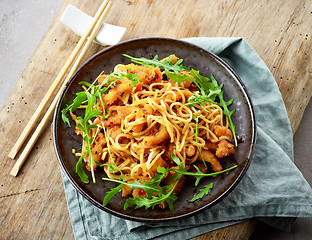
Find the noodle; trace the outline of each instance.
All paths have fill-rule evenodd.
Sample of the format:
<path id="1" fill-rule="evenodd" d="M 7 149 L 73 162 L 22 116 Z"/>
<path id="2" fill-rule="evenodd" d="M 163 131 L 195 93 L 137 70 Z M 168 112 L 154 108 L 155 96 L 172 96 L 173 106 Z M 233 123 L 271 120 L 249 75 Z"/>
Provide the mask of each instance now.
<path id="1" fill-rule="evenodd" d="M 207 173 L 211 169 L 221 172 L 222 168 L 219 159 L 235 153 L 232 142 L 233 136 L 228 126 L 228 122 L 223 113 L 222 109 L 218 105 L 208 101 L 204 103 L 189 105 L 187 100 L 199 90 L 188 79 L 179 84 L 166 77 L 164 72 L 160 71 L 158 67 L 153 68 L 131 64 L 127 65 L 119 64 L 114 67 L 114 72 L 137 74 L 139 82 L 135 84 L 125 77 L 111 84 L 107 92 L 102 94 L 101 98 L 94 102 L 93 108 L 103 112 L 93 120 L 91 124 L 97 127 L 90 132 L 89 138 L 94 140 L 91 145 L 92 158 L 88 154 L 84 155 L 87 169 L 91 170 L 90 158 L 96 160 L 92 164 L 94 170 L 100 165 L 110 179 L 119 179 L 122 175 L 125 181 L 130 182 L 138 181 L 142 182 L 155 176 L 158 166 L 169 168 L 177 167 L 170 157 L 173 152 L 181 161 L 184 168 L 190 171 L 194 170 L 194 164 L 204 163 L 205 168 L 200 170 Z M 80 122 L 75 114 L 70 112 L 71 116 L 78 126 Z M 123 188 L 123 196 L 128 195 L 134 191 Z M 108 75 L 103 75 L 98 78 L 99 85 Z M 82 156 L 86 151 L 87 144 L 83 143 Z M 83 136 L 82 131 L 76 126 L 76 133 Z"/>

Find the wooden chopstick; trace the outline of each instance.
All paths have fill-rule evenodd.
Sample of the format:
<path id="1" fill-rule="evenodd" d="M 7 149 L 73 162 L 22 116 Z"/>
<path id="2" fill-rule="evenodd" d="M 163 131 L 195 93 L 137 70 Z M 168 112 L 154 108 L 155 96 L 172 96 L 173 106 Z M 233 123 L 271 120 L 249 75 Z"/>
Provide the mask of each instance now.
<path id="1" fill-rule="evenodd" d="M 104 0 L 96 14 L 91 25 L 89 30 L 84 34 L 66 63 L 53 84 L 44 98 L 36 111 L 37 116 L 31 118 L 29 122 L 9 155 L 14 158 L 20 148 L 25 141 L 26 138 L 33 127 L 35 122 L 51 97 L 57 86 L 58 85 L 81 48 L 84 42 L 88 39 L 81 52 L 77 58 L 71 70 L 67 76 L 51 104 L 32 136 L 29 140 L 11 171 L 10 175 L 16 176 L 26 159 L 44 128 L 46 124 L 49 120 L 56 106 L 58 100 L 67 83 L 70 79 L 73 74 L 77 69 L 79 65 L 85 54 L 89 48 L 97 34 L 102 24 L 105 17 L 108 13 L 112 5 L 112 3 L 108 0 Z"/>
<path id="2" fill-rule="evenodd" d="M 94 18 L 90 27 L 87 32 L 83 35 L 72 53 L 63 67 L 55 80 L 44 97 L 33 115 L 26 126 L 13 147 L 8 156 L 13 159 L 16 155 L 34 126 L 36 122 L 46 105 L 48 103 L 52 96 L 55 91 L 55 90 L 60 83 L 66 73 L 89 36 L 96 23 L 97 22 L 108 3 L 108 0 L 105 0 L 101 5 Z"/>

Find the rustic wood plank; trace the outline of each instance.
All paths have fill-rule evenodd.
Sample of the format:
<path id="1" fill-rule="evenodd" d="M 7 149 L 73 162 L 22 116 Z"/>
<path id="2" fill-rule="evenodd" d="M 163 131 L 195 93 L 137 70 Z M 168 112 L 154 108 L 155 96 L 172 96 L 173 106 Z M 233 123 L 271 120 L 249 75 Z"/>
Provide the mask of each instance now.
<path id="1" fill-rule="evenodd" d="M 208 240 L 215 239 L 217 240 L 221 239 L 240 240 L 248 240 L 251 235 L 252 234 L 257 223 L 257 220 L 249 220 L 251 221 L 246 221 L 227 227 L 204 234 L 194 238 L 191 240 Z"/>
<path id="2" fill-rule="evenodd" d="M 311 98 L 312 86 L 310 79 L 312 74 L 311 48 L 312 44 L 310 25 L 312 18 L 311 7 L 312 1 L 283 1 L 279 2 L 273 1 L 196 1 L 150 0 L 148 1 L 136 1 L 120 5 L 126 12 L 123 16 L 118 15 L 118 7 L 112 15 L 118 16 L 118 23 L 127 27 L 128 31 L 125 38 L 153 36 L 159 36 L 179 38 L 203 36 L 212 37 L 243 37 L 257 52 L 267 65 L 274 75 L 283 97 L 294 133 L 296 131 L 303 115 L 303 111 Z M 159 10 L 159 4 L 168 6 Z M 137 12 L 147 12 L 143 15 L 138 15 Z M 118 5 L 124 1 L 117 1 Z M 291 87 L 296 84 L 295 88 Z"/>
<path id="3" fill-rule="evenodd" d="M 263 59 L 275 77 L 283 97 L 292 126 L 293 132 L 297 129 L 305 108 L 311 97 L 312 91 L 311 76 L 312 72 L 311 49 L 311 41 L 312 31 L 310 25 L 312 18 L 311 0 L 297 0 L 274 1 L 262 0 L 257 1 L 233 0 L 208 1 L 196 0 L 191 1 L 183 0 L 115 0 L 106 22 L 127 27 L 127 32 L 124 39 L 129 39 L 137 37 L 160 36 L 179 38 L 201 36 L 212 37 L 229 36 L 244 37 Z M 0 174 L 0 202 L 1 206 L 0 223 L 1 227 L 0 236 L 6 239 L 72 239 L 73 235 L 68 213 L 59 167 L 53 148 L 50 126 L 47 126 L 45 133 L 41 136 L 17 178 L 8 175 L 14 164 L 14 160 L 9 159 L 7 155 L 18 137 L 20 130 L 24 127 L 40 101 L 72 51 L 79 38 L 61 24 L 59 19 L 67 4 L 71 3 L 92 16 L 100 4 L 101 0 L 65 0 L 60 11 L 32 57 L 0 112 L 0 130 L 1 134 L 0 143 L 2 147 L 1 156 L 3 169 Z M 247 239 L 253 230 L 255 221 L 248 221 L 240 224 L 215 231 L 201 236 L 195 239 L 218 239 L 223 237 L 227 239 Z M 103 48 L 94 44 L 85 59 Z"/>

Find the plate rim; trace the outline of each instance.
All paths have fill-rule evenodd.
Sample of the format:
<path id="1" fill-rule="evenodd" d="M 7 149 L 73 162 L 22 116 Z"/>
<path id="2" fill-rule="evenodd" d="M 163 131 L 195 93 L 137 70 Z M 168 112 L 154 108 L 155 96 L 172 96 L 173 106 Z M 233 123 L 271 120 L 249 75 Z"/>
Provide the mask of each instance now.
<path id="1" fill-rule="evenodd" d="M 254 107 L 250 96 L 245 85 L 236 72 L 221 58 L 215 54 L 193 43 L 178 39 L 163 37 L 144 37 L 140 38 L 133 38 L 108 47 L 94 54 L 83 63 L 80 66 L 75 72 L 65 86 L 57 102 L 54 112 L 52 127 L 53 143 L 55 152 L 63 172 L 74 188 L 87 200 L 99 209 L 115 216 L 128 220 L 147 223 L 160 223 L 178 220 L 193 216 L 215 205 L 227 196 L 237 185 L 242 179 L 250 165 L 256 144 L 257 130 L 256 119 Z M 59 113 L 59 109 L 62 103 L 64 96 L 74 80 L 84 68 L 86 66 L 91 62 L 103 54 L 116 48 L 136 42 L 140 42 L 141 41 L 165 41 L 174 42 L 187 45 L 192 48 L 202 51 L 209 55 L 226 68 L 235 77 L 241 88 L 247 101 L 250 112 L 251 124 L 250 123 L 252 129 L 251 146 L 248 153 L 248 161 L 230 186 L 219 196 L 207 204 L 197 209 L 187 213 L 161 219 L 145 218 L 134 216 L 130 216 L 113 210 L 107 207 L 104 207 L 91 197 L 78 185 L 69 172 L 64 163 L 57 148 L 58 144 L 56 133 L 57 126 L 56 128 Z"/>

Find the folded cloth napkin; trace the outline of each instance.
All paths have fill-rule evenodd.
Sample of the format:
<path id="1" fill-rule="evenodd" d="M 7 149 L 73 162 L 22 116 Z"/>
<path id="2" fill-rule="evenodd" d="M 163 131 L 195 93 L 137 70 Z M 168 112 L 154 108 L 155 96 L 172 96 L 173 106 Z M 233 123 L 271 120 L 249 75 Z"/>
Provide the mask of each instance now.
<path id="1" fill-rule="evenodd" d="M 178 221 L 156 224 L 147 224 L 125 220 L 111 215 L 98 209 L 82 197 L 71 185 L 63 173 L 63 178 L 69 211 L 75 237 L 80 240 L 87 239 L 171 239 L 175 237 L 181 239 L 186 239 L 200 235 L 207 232 L 237 223 L 250 218 L 257 218 L 283 230 L 288 230 L 296 217 L 312 217 L 312 190 L 294 163 L 292 134 L 288 117 L 280 92 L 274 78 L 269 70 L 261 59 L 245 40 L 241 38 L 190 38 L 184 40 L 200 46 L 216 54 L 229 64 L 239 76 L 246 86 L 254 105 L 257 122 L 257 140 L 253 158 L 246 174 L 237 186 L 228 196 L 208 210 L 191 217 Z"/>

